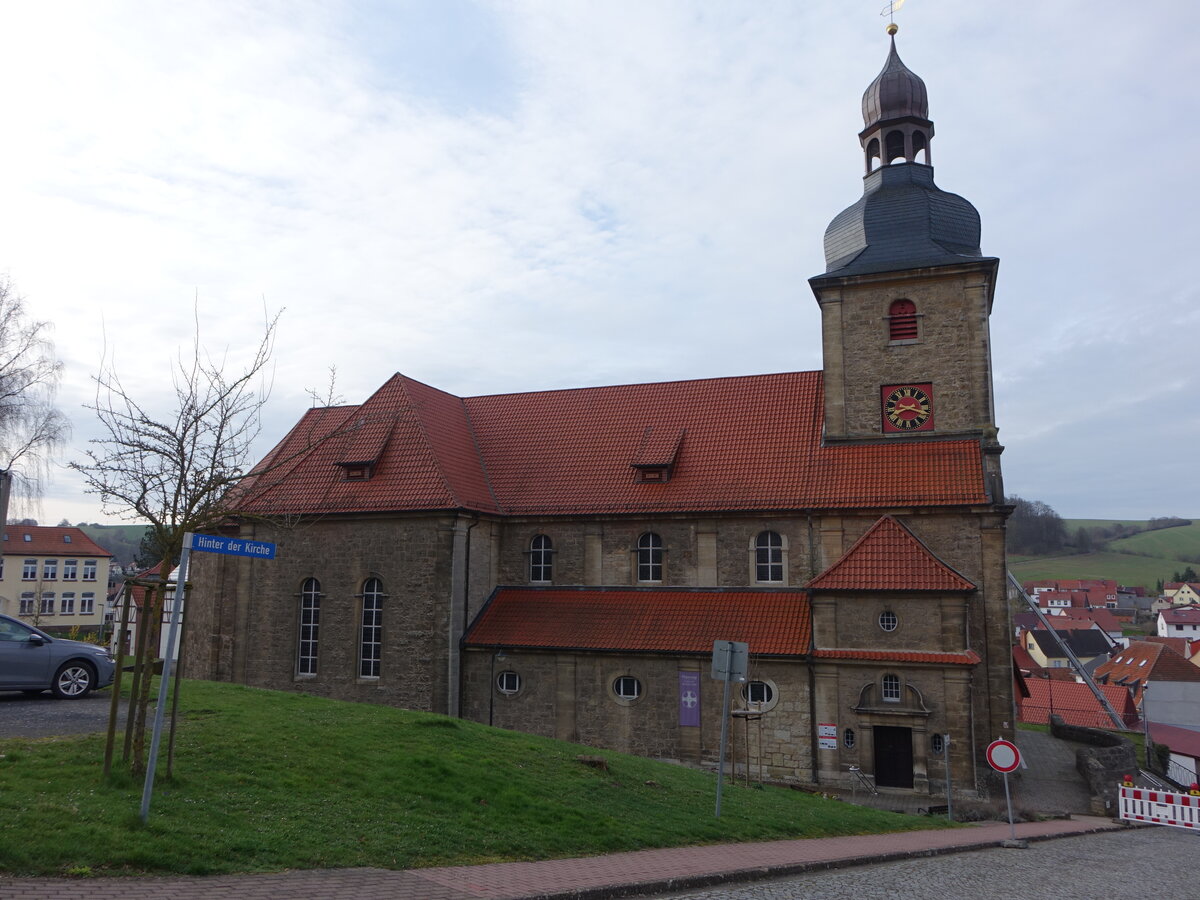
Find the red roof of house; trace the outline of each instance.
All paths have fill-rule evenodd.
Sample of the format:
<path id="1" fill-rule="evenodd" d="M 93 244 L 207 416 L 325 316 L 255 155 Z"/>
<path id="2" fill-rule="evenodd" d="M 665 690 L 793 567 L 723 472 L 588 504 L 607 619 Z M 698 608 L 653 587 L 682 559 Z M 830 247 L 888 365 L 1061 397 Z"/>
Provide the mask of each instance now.
<path id="1" fill-rule="evenodd" d="M 1024 679 L 1030 696 L 1019 699 L 1019 721 L 1038 724 L 1047 724 L 1051 713 L 1060 715 L 1067 724 L 1104 729 L 1115 729 L 1115 724 L 1086 685 L 1073 681 L 1061 681 L 1034 677 Z M 1115 685 L 1098 685 L 1125 725 L 1132 727 L 1139 719 L 1129 691 L 1123 687 Z"/>
<path id="2" fill-rule="evenodd" d="M 1171 752 L 1200 759 L 1200 730 L 1178 726 L 1164 725 L 1151 722 L 1149 726 L 1151 738 L 1155 743 L 1164 744 L 1170 748 Z"/>
<path id="3" fill-rule="evenodd" d="M 1061 610 L 1055 615 L 1051 617 L 1052 624 L 1056 624 L 1052 619 L 1059 618 L 1077 623 L 1093 623 L 1099 626 L 1102 631 L 1120 634 L 1123 627 L 1110 610 L 1102 608 L 1067 608 Z"/>
<path id="4" fill-rule="evenodd" d="M 975 591 L 975 585 L 942 562 L 902 524 L 890 516 L 883 516 L 869 529 L 831 566 L 805 586 L 811 590 L 859 590 L 932 591 Z"/>
<path id="5" fill-rule="evenodd" d="M 1193 640 L 1197 641 L 1197 649 L 1200 649 L 1200 638 L 1192 639 L 1185 637 L 1172 637 L 1153 635 L 1149 635 L 1139 639 L 1145 641 L 1155 643 L 1161 643 L 1167 646 L 1185 658 L 1189 659 L 1193 655 L 1192 646 Z"/>
<path id="6" fill-rule="evenodd" d="M 86 533 L 76 527 L 8 525 L 3 528 L 3 555 L 34 554 L 40 556 L 70 556 L 111 558 L 112 554 L 93 541 Z"/>
<path id="7" fill-rule="evenodd" d="M 1040 672 L 1042 668 L 1027 651 L 1022 644 L 1014 644 L 1012 648 L 1013 659 L 1014 663 L 1018 668 L 1030 673 Z"/>
<path id="8" fill-rule="evenodd" d="M 1195 624 L 1200 625 L 1200 607 L 1193 607 L 1166 608 L 1160 611 L 1159 614 L 1162 618 L 1165 624 Z"/>
<path id="9" fill-rule="evenodd" d="M 748 643 L 751 655 L 802 656 L 809 652 L 811 633 L 810 607 L 806 593 L 801 591 L 703 590 L 642 588 L 529 588 L 505 587 L 498 588 L 465 635 L 465 647 L 510 647 L 536 649 L 682 653 L 711 655 L 715 639 Z"/>
<path id="10" fill-rule="evenodd" d="M 1110 660 L 1094 670 L 1094 677 L 1107 683 L 1128 685 L 1133 688 L 1138 700 L 1148 681 L 1189 682 L 1200 682 L 1200 667 L 1194 665 L 1166 645 L 1158 642 L 1134 641 L 1127 648 L 1115 652 Z"/>
<path id="11" fill-rule="evenodd" d="M 241 509 L 261 513 L 321 513 L 461 508 L 514 514 L 647 513 L 680 511 L 962 505 L 987 503 L 978 441 L 896 441 L 822 447 L 823 393 L 821 372 L 791 373 L 459 398 L 397 374 L 361 406 L 310 410 L 257 468 L 258 475 L 243 485 Z M 633 466 L 674 463 L 666 483 L 641 483 Z M 345 467 L 352 462 L 373 466 L 370 479 L 347 480 Z"/>

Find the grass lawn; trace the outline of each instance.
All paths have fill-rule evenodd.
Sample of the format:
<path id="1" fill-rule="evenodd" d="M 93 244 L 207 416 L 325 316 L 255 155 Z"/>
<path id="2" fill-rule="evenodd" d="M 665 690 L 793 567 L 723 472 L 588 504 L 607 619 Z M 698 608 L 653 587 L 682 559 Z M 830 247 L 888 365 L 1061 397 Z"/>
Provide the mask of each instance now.
<path id="1" fill-rule="evenodd" d="M 653 847 L 895 831 L 939 826 L 941 822 L 862 808 L 784 788 L 725 787 L 720 820 L 714 816 L 715 778 L 709 773 L 428 714 L 201 681 L 183 683 L 174 780 L 157 784 L 148 825 L 139 823 L 141 783 L 124 774 L 102 779 L 103 736 L 0 740 L 0 870 L 21 874 L 213 873 L 356 866 L 395 868 L 589 855 Z M 607 758 L 608 772 L 582 765 L 574 758 L 582 752 Z"/>

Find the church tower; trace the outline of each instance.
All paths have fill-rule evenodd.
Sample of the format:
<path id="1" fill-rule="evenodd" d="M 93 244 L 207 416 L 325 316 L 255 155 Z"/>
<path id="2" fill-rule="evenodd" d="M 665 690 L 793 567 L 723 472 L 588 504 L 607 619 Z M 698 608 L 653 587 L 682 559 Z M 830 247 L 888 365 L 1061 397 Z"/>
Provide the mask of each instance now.
<path id="1" fill-rule="evenodd" d="M 859 135 L 864 157 L 863 197 L 833 219 L 824 236 L 826 272 L 809 280 L 822 312 L 825 406 L 824 443 L 970 438 L 982 440 L 993 503 L 1001 501 L 991 369 L 989 324 L 998 260 L 980 254 L 980 215 L 966 199 L 939 189 L 932 178 L 931 147 L 934 131 L 924 82 L 901 62 L 895 43 L 896 26 L 889 26 L 891 45 L 885 65 L 862 97 L 864 128 Z"/>

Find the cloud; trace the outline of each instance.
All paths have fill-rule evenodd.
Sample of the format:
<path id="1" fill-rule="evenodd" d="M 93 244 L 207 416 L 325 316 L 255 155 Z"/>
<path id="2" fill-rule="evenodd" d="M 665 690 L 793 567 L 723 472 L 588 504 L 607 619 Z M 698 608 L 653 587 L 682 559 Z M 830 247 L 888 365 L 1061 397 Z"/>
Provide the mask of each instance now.
<path id="1" fill-rule="evenodd" d="M 107 343 L 131 389 L 156 392 L 198 305 L 205 340 L 236 355 L 254 343 L 265 307 L 284 308 L 264 449 L 292 423 L 333 364 L 344 396 L 362 400 L 397 369 L 459 394 L 819 368 L 819 314 L 804 279 L 822 272 L 821 237 L 827 222 L 860 195 L 859 98 L 887 53 L 881 20 L 837 2 L 653 3 L 222 2 L 169 8 L 130 3 L 8 6 L 0 15 L 0 79 L 13 86 L 0 156 L 0 261 L 40 316 L 54 321 L 68 376 L 61 393 L 81 447 L 96 429 L 80 408 Z M 1154 461 L 1144 485 L 1130 488 L 1120 515 L 1163 513 L 1158 497 L 1175 496 L 1179 515 L 1200 509 L 1197 489 L 1176 479 L 1185 451 L 1143 444 L 1194 419 L 1186 400 L 1196 387 L 1185 364 L 1198 299 L 1188 261 L 1196 229 L 1181 195 L 1196 127 L 1190 88 L 1194 49 L 1168 14 L 1134 15 L 1110 2 L 1044 4 L 1009 16 L 993 7 L 928 0 L 901 13 L 900 54 L 927 82 L 937 131 L 932 150 L 939 186 L 969 198 L 983 215 L 984 252 L 1003 259 L 992 325 L 998 410 L 1009 488 L 1054 504 L 1064 515 L 1110 515 L 1112 465 Z M 45 510 L 78 500 L 78 484 L 58 477 Z"/>

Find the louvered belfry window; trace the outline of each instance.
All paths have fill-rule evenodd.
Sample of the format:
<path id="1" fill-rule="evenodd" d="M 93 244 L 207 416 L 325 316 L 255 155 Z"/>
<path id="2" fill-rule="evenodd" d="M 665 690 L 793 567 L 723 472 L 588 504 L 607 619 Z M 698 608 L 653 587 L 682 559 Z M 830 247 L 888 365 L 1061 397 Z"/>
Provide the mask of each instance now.
<path id="1" fill-rule="evenodd" d="M 890 341 L 915 340 L 918 336 L 918 324 L 915 304 L 911 300 L 901 299 L 893 302 L 889 310 L 889 337 Z"/>

